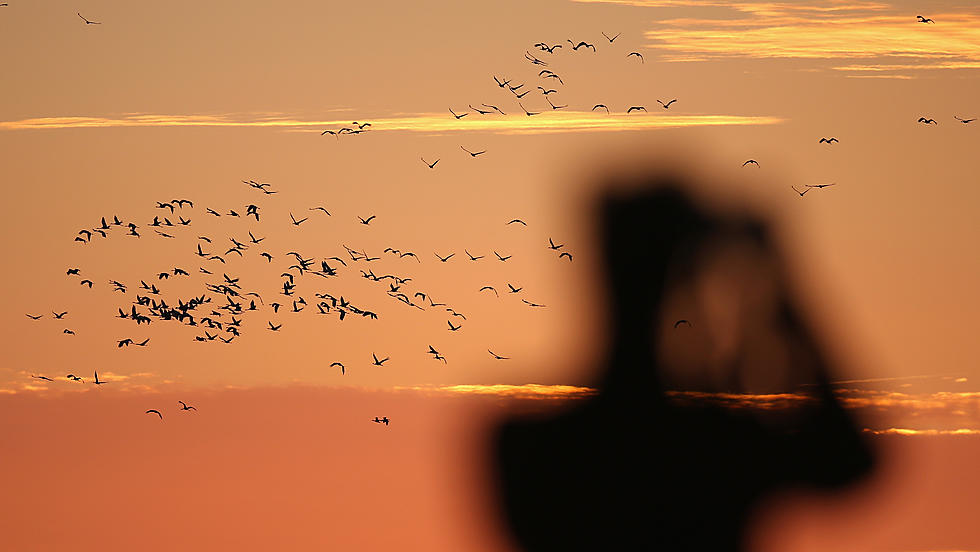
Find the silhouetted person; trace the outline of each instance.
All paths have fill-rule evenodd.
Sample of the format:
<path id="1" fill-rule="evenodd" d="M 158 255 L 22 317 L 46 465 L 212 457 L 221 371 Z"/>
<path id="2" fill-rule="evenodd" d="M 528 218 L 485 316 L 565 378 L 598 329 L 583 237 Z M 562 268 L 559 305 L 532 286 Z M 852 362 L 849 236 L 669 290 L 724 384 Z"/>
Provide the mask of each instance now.
<path id="1" fill-rule="evenodd" d="M 632 191 L 609 195 L 600 203 L 599 223 L 606 264 L 611 308 L 608 357 L 598 380 L 599 394 L 555 414 L 506 421 L 495 435 L 501 506 L 515 538 L 527 550 L 685 550 L 730 551 L 742 549 L 747 521 L 762 497 L 780 487 L 834 488 L 852 481 L 872 468 L 872 456 L 856 427 L 832 393 L 825 360 L 791 300 L 779 258 L 763 223 L 750 215 L 712 212 L 693 203 L 676 178 L 667 176 L 627 183 Z M 786 401 L 755 401 L 766 406 L 746 407 L 752 395 L 795 392 Z"/>

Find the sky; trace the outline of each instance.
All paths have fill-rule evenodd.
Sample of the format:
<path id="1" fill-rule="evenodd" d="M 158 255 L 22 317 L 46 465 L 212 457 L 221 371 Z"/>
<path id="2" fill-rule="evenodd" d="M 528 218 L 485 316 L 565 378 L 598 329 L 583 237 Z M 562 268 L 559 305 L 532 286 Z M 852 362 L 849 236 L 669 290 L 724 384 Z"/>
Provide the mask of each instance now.
<path id="1" fill-rule="evenodd" d="M 980 349 L 973 323 L 980 314 L 979 191 L 973 171 L 980 122 L 959 122 L 980 116 L 980 8 L 970 2 L 612 0 L 503 2 L 480 6 L 438 2 L 169 2 L 165 6 L 105 0 L 31 2 L 11 0 L 0 8 L 3 86 L 0 105 L 0 172 L 6 185 L 2 221 L 7 269 L 0 273 L 0 328 L 7 337 L 0 369 L 0 442 L 11 465 L 3 480 L 30 509 L 3 507 L 4 530 L 26 549 L 133 546 L 140 535 L 153 534 L 160 547 L 228 545 L 230 520 L 256 516 L 251 546 L 316 543 L 384 550 L 407 539 L 425 550 L 513 550 L 493 516 L 480 433 L 514 408 L 547 408 L 593 395 L 604 353 L 605 303 L 592 211 L 603 169 L 641 162 L 678 164 L 695 176 L 691 192 L 708 204 L 749 206 L 770 218 L 806 313 L 834 364 L 840 399 L 861 418 L 868 437 L 897 457 L 864 486 L 830 504 L 796 496 L 761 517 L 752 549 L 978 550 L 980 540 L 953 524 L 978 506 L 965 497 L 980 486 L 962 458 L 976 458 L 980 428 Z M 225 275 L 237 281 L 258 307 L 241 315 L 240 335 L 226 345 L 228 312 L 219 330 L 154 319 L 149 326 L 116 316 L 130 309 L 143 280 L 171 304 L 207 293 L 214 309 L 226 299 L 204 288 Z M 318 314 L 316 293 L 341 296 L 379 318 Z M 742 393 L 720 398 L 732 405 L 762 408 L 803 399 L 791 393 L 779 398 Z M 290 252 L 327 261 L 339 276 L 299 275 Z M 120 226 L 84 237 L 113 216 L 138 225 L 139 239 Z M 360 271 L 412 279 L 390 294 L 390 282 L 361 278 Z M 367 530 L 375 514 L 391 521 L 384 535 Z M 187 226 L 152 227 L 153 217 L 190 220 Z M 296 296 L 281 295 L 284 271 L 294 275 Z M 127 529 L 108 536 L 97 527 L 122 519 Z M 358 134 L 329 135 L 354 123 L 371 123 Z M 150 503 L 146 515 L 119 506 L 133 500 Z M 904 532 L 883 537 L 881 526 L 901 523 Z M 191 199 L 193 207 L 159 207 L 176 199 Z M 354 261 L 345 247 L 380 259 Z M 493 78 L 525 84 L 512 93 Z M 369 422 L 374 416 L 390 416 L 388 429 Z M 901 510 L 898 498 L 930 507 Z M 259 220 L 244 215 L 248 204 L 259 205 Z M 269 195 L 245 182 L 268 183 Z M 534 46 L 562 44 L 551 54 Z M 199 409 L 180 412 L 178 399 Z M 297 295 L 308 303 L 292 313 Z"/>

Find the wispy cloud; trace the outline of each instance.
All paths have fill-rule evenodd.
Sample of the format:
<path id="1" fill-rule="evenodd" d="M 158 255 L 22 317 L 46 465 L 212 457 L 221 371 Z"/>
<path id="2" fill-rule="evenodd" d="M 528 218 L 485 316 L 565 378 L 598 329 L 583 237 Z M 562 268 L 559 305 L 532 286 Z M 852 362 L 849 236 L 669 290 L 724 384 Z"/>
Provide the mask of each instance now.
<path id="1" fill-rule="evenodd" d="M 475 384 L 464 384 L 462 385 L 425 386 L 396 387 L 395 390 L 407 390 L 438 394 L 455 395 L 487 395 L 512 398 L 556 399 L 579 398 L 595 395 L 596 391 L 594 388 L 562 385 L 524 384 L 520 385 L 498 384 L 483 385 Z"/>
<path id="2" fill-rule="evenodd" d="M 865 429 L 864 432 L 876 435 L 922 436 L 950 435 L 961 436 L 969 436 L 980 435 L 980 429 L 972 429 L 964 428 L 944 430 L 934 429 L 919 429 L 897 428 L 886 428 L 877 430 Z"/>
<path id="3" fill-rule="evenodd" d="M 372 125 L 366 132 L 404 132 L 437 133 L 481 131 L 495 133 L 602 132 L 702 126 L 762 125 L 781 123 L 782 119 L 776 117 L 709 114 L 673 115 L 654 113 L 611 114 L 575 111 L 555 111 L 528 117 L 522 113 L 490 117 L 470 117 L 458 120 L 447 114 L 422 113 L 369 119 Z M 287 116 L 256 116 L 248 114 L 204 115 L 172 115 L 128 114 L 112 117 L 70 116 L 33 118 L 10 121 L 0 121 L 0 129 L 19 130 L 148 127 L 239 127 L 270 128 L 317 133 L 327 129 L 335 131 L 352 125 L 348 120 L 310 120 Z"/>
<path id="4" fill-rule="evenodd" d="M 888 4 L 877 2 L 843 2 L 835 0 L 812 0 L 808 2 L 730 2 L 682 0 L 575 0 L 581 2 L 607 3 L 650 8 L 684 8 L 700 8 L 699 17 L 677 17 L 659 20 L 646 34 L 650 47 L 662 51 L 666 61 L 689 61 L 736 57 L 761 59 L 782 58 L 832 59 L 851 58 L 870 60 L 860 66 L 870 71 L 892 71 L 885 66 L 894 63 L 894 58 L 916 60 L 915 64 L 904 64 L 904 69 L 976 69 L 980 63 L 980 14 L 962 13 L 929 13 L 935 24 L 922 24 L 905 11 Z M 704 17 L 703 8 L 710 8 L 712 17 Z"/>

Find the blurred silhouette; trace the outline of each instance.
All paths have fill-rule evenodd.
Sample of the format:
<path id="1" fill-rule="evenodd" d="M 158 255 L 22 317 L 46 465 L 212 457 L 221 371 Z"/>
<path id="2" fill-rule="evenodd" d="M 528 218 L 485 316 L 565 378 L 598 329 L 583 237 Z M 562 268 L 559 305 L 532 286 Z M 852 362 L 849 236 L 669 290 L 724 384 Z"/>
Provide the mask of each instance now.
<path id="1" fill-rule="evenodd" d="M 683 193 L 682 179 L 668 175 L 629 177 L 612 183 L 612 188 L 632 191 L 607 195 L 599 204 L 600 246 L 604 248 L 610 303 L 608 357 L 597 382 L 598 394 L 556 413 L 508 419 L 493 436 L 501 507 L 516 540 L 525 550 L 741 550 L 753 509 L 772 491 L 797 487 L 836 489 L 871 471 L 873 454 L 831 390 L 827 362 L 792 300 L 774 243 L 761 219 L 742 213 L 709 211 Z"/>

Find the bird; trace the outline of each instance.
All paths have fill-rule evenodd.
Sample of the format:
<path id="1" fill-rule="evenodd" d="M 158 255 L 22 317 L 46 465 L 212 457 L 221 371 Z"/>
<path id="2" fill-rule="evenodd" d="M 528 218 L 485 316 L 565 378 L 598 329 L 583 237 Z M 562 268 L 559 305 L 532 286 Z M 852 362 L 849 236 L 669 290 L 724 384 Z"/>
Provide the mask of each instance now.
<path id="1" fill-rule="evenodd" d="M 369 225 L 372 219 L 376 218 L 376 215 L 372 215 L 367 218 L 366 219 L 359 216 L 357 218 L 359 219 L 360 223 L 365 225 Z"/>
<path id="2" fill-rule="evenodd" d="M 809 187 L 806 188 L 802 191 L 798 190 L 795 186 L 791 186 L 792 189 L 798 193 L 800 197 L 804 196 L 810 189 Z"/>
<path id="3" fill-rule="evenodd" d="M 282 326 L 282 324 L 277 325 L 273 325 L 271 321 L 268 321 L 268 326 L 271 331 L 278 331 Z"/>
<path id="4" fill-rule="evenodd" d="M 67 270 L 66 275 L 79 275 L 81 269 L 77 268 L 70 268 L 68 269 Z"/>
<path id="5" fill-rule="evenodd" d="M 330 130 L 324 130 L 321 134 L 321 136 L 328 134 L 332 135 L 336 137 L 339 137 L 337 133 L 337 132 Z"/>
<path id="6" fill-rule="evenodd" d="M 621 33 L 618 33 L 614 36 L 610 38 L 610 37 L 603 32 L 600 33 L 611 43 L 617 38 L 619 37 Z"/>
<path id="7" fill-rule="evenodd" d="M 755 164 L 753 165 L 759 166 L 759 164 L 756 160 L 752 159 L 749 159 L 742 164 L 743 167 L 750 164 Z"/>
<path id="8" fill-rule="evenodd" d="M 603 104 L 596 104 L 592 109 L 592 111 L 594 111 L 599 108 L 604 108 L 608 115 L 609 111 L 609 110 L 607 106 Z"/>
<path id="9" fill-rule="evenodd" d="M 641 63 L 644 63 L 644 59 L 641 53 L 635 51 L 628 53 L 627 57 L 633 56 L 637 56 L 641 61 Z"/>
<path id="10" fill-rule="evenodd" d="M 449 331 L 458 331 L 461 327 L 461 325 L 454 326 L 451 321 L 447 321 L 447 323 L 449 327 Z"/>
<path id="11" fill-rule="evenodd" d="M 682 324 L 687 324 L 690 328 L 692 325 L 688 320 L 684 319 L 679 319 L 674 323 L 673 327 L 676 328 Z"/>
<path id="12" fill-rule="evenodd" d="M 564 244 L 555 244 L 555 243 L 552 238 L 549 237 L 549 249 L 556 250 L 556 251 L 564 247 Z"/>
<path id="13" fill-rule="evenodd" d="M 330 364 L 330 367 L 338 366 L 342 369 L 341 370 L 343 376 L 345 373 L 345 365 L 339 362 L 334 362 Z"/>
<path id="14" fill-rule="evenodd" d="M 482 154 L 486 153 L 486 150 L 475 152 L 473 152 L 469 150 L 462 146 L 460 146 L 461 149 L 467 153 L 471 155 L 471 157 L 476 157 Z"/>
<path id="15" fill-rule="evenodd" d="M 493 251 L 495 255 L 500 261 L 504 262 L 511 258 L 512 256 L 513 255 L 502 256 L 497 252 L 495 250 Z"/>
<path id="16" fill-rule="evenodd" d="M 63 333 L 67 335 L 76 335 L 74 331 L 66 328 L 66 329 L 63 330 Z"/>
<path id="17" fill-rule="evenodd" d="M 542 91 L 542 94 L 546 96 L 552 93 L 556 93 L 559 92 L 555 89 L 546 89 L 542 86 L 538 86 L 538 89 Z"/>
<path id="18" fill-rule="evenodd" d="M 89 20 L 83 16 L 78 12 L 76 12 L 78 16 L 79 17 L 84 21 L 86 25 L 99 24 L 101 24 L 101 22 L 97 22 Z"/>
<path id="19" fill-rule="evenodd" d="M 643 106 L 632 106 L 628 108 L 626 113 L 628 114 L 632 112 L 633 111 L 642 111 L 646 112 L 647 111 L 645 107 Z"/>
<path id="20" fill-rule="evenodd" d="M 154 409 L 148 409 L 150 410 L 146 410 L 145 413 L 150 413 L 155 414 L 159 416 L 160 420 L 163 420 L 162 415 L 158 410 Z"/>
<path id="21" fill-rule="evenodd" d="M 33 320 L 37 320 L 43 317 L 43 315 L 33 315 L 25 313 L 25 315 Z"/>
<path id="22" fill-rule="evenodd" d="M 836 185 L 836 182 L 832 183 L 826 184 L 819 184 L 813 185 L 807 184 L 806 187 L 809 188 L 823 188 L 832 186 Z"/>
<path id="23" fill-rule="evenodd" d="M 524 299 L 522 299 L 522 302 L 532 307 L 545 307 L 545 305 L 541 304 L 534 303 Z"/>
<path id="24" fill-rule="evenodd" d="M 916 17 L 918 22 L 923 23 L 935 23 L 935 22 L 932 18 L 927 18 L 921 15 L 917 15 Z"/>
<path id="25" fill-rule="evenodd" d="M 441 159 L 438 159 L 431 163 L 427 162 L 427 161 L 420 157 L 421 161 L 426 165 L 427 165 L 429 169 L 433 169 L 435 166 L 440 160 Z"/>
<path id="26" fill-rule="evenodd" d="M 533 64 L 541 66 L 547 66 L 548 64 L 535 57 L 535 56 L 531 54 L 527 50 L 525 53 L 525 58 Z"/>
<path id="27" fill-rule="evenodd" d="M 558 258 L 567 257 L 569 261 L 572 261 L 573 259 L 571 254 L 567 252 L 563 252 L 559 254 Z"/>
<path id="28" fill-rule="evenodd" d="M 480 104 L 486 107 L 490 108 L 496 111 L 502 115 L 506 115 L 500 108 L 494 105 L 484 104 Z"/>
<path id="29" fill-rule="evenodd" d="M 506 224 L 508 225 L 516 223 L 518 223 L 526 227 L 527 223 L 524 221 L 520 219 L 512 219 Z"/>
<path id="30" fill-rule="evenodd" d="M 36 375 L 32 375 L 32 378 L 39 379 L 51 382 L 55 381 L 49 377 L 41 375 L 42 376 Z"/>
<path id="31" fill-rule="evenodd" d="M 510 293 L 518 293 L 522 291 L 523 287 L 517 288 L 515 288 L 512 284 L 508 283 L 507 284 L 508 288 L 510 289 Z"/>
<path id="32" fill-rule="evenodd" d="M 488 349 L 488 351 L 493 358 L 497 360 L 506 360 L 510 358 L 508 357 L 501 356 L 493 352 L 492 350 Z"/>
<path id="33" fill-rule="evenodd" d="M 97 372 L 98 371 L 94 371 L 94 378 L 95 378 L 93 383 L 96 385 L 100 385 L 108 383 L 108 382 L 99 379 Z"/>
<path id="34" fill-rule="evenodd" d="M 563 105 L 557 106 L 551 102 L 550 98 L 546 97 L 546 99 L 553 110 L 556 110 L 568 107 L 568 105 Z"/>
<path id="35" fill-rule="evenodd" d="M 456 254 L 452 253 L 445 257 L 440 256 L 438 253 L 434 253 L 437 258 L 442 262 L 444 263 L 446 262 Z"/>
<path id="36" fill-rule="evenodd" d="M 658 99 L 657 102 L 661 104 L 662 105 L 664 109 L 668 109 L 672 103 L 676 102 L 678 100 L 676 99 L 672 99 L 666 103 Z"/>
<path id="37" fill-rule="evenodd" d="M 374 359 L 373 365 L 380 366 L 382 366 L 384 362 L 388 361 L 391 357 L 386 357 L 383 359 L 378 359 L 378 358 L 375 353 L 372 353 L 373 361 Z"/>
<path id="38" fill-rule="evenodd" d="M 449 110 L 455 118 L 456 119 L 458 120 L 468 115 L 468 113 L 458 114 L 457 114 L 450 108 Z"/>
<path id="39" fill-rule="evenodd" d="M 292 213 L 290 211 L 290 216 L 293 225 L 298 226 L 303 222 L 307 220 L 308 218 L 309 217 L 305 217 L 303 218 L 298 220 L 294 217 Z"/>
<path id="40" fill-rule="evenodd" d="M 596 50 L 595 46 L 584 41 L 581 41 L 577 44 L 576 44 L 570 40 L 567 41 L 572 45 L 573 51 L 577 51 L 581 47 L 591 48 L 594 53 Z"/>
<path id="41" fill-rule="evenodd" d="M 490 286 L 484 286 L 479 289 L 480 293 L 481 292 L 485 290 L 489 290 L 494 292 L 495 296 L 499 297 L 499 295 L 497 291 L 494 287 Z"/>
<path id="42" fill-rule="evenodd" d="M 382 423 L 387 426 L 389 423 L 389 419 L 386 417 L 381 418 L 375 417 L 372 421 L 376 423 Z"/>
<path id="43" fill-rule="evenodd" d="M 539 114 L 541 112 L 530 112 L 519 102 L 518 102 L 523 111 L 525 112 L 526 116 L 531 116 Z"/>
<path id="44" fill-rule="evenodd" d="M 74 381 L 83 381 L 82 378 L 73 374 L 69 374 L 65 377 L 68 379 Z"/>
<path id="45" fill-rule="evenodd" d="M 959 118 L 958 116 L 954 116 L 954 118 L 962 123 L 967 124 L 972 122 L 976 120 L 976 118 L 971 118 L 967 119 Z"/>
<path id="46" fill-rule="evenodd" d="M 195 410 L 197 409 L 193 406 L 189 406 L 183 401 L 178 401 L 178 402 L 181 406 L 181 410 Z"/>
<path id="47" fill-rule="evenodd" d="M 937 121 L 931 118 L 921 117 L 919 117 L 917 121 L 917 122 L 925 124 L 934 124 L 938 125 Z"/>
<path id="48" fill-rule="evenodd" d="M 833 137 L 829 138 L 821 138 L 818 143 L 824 143 L 831 144 L 839 142 L 839 141 L 836 137 Z"/>

